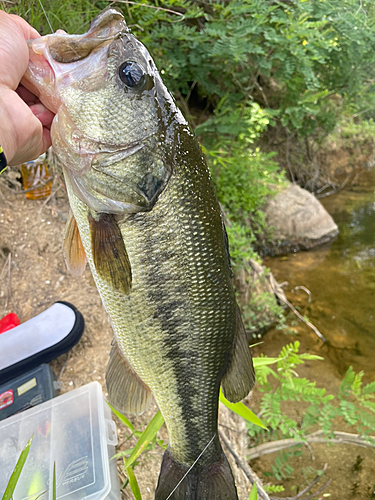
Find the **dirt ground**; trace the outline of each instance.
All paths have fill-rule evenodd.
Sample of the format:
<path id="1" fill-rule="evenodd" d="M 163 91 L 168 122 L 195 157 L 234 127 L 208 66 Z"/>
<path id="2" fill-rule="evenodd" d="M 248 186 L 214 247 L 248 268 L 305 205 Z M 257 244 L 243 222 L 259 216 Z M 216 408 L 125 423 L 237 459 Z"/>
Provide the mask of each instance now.
<path id="1" fill-rule="evenodd" d="M 106 395 L 104 376 L 112 338 L 111 328 L 89 270 L 87 269 L 82 277 L 73 277 L 66 270 L 62 252 L 62 240 L 69 211 L 69 207 L 64 185 L 59 176 L 55 177 L 51 197 L 41 200 L 28 200 L 14 175 L 10 175 L 10 184 L 4 174 L 0 182 L 0 318 L 9 312 L 15 312 L 23 322 L 40 313 L 58 300 L 65 300 L 75 305 L 84 316 L 86 326 L 81 340 L 72 350 L 53 361 L 51 365 L 62 385 L 61 393 L 65 393 L 92 381 L 99 381 Z M 332 500 L 368 499 L 375 498 L 375 471 L 374 450 L 338 446 L 314 445 L 314 461 L 307 447 L 302 456 L 291 462 L 296 472 L 283 484 L 306 484 L 304 469 L 312 466 L 321 470 L 327 461 L 329 466 L 326 478 L 333 477 L 333 482 L 316 498 L 328 498 Z M 158 447 L 143 455 L 135 469 L 143 500 L 153 500 L 162 456 L 162 449 Z M 245 422 L 224 408 L 220 414 L 221 430 L 226 436 L 235 452 L 245 461 L 248 444 Z M 303 375 L 332 391 L 339 386 L 339 376 L 333 367 L 323 366 L 318 369 L 311 363 L 304 368 Z M 274 331 L 267 335 L 264 344 L 255 349 L 256 353 L 262 351 L 271 356 L 277 355 L 283 345 L 294 340 Z M 240 500 L 248 500 L 250 484 L 243 471 L 237 466 L 224 446 L 234 472 Z M 319 344 L 312 333 L 300 326 L 298 338 L 301 342 L 301 350 L 321 354 Z M 119 450 L 129 449 L 135 443 L 134 438 L 128 440 L 130 432 L 116 419 L 118 426 Z M 154 403 L 150 410 L 139 418 L 129 417 L 136 429 L 142 430 L 157 410 Z M 270 469 L 271 457 L 267 456 L 253 462 L 252 466 L 259 474 Z M 133 499 L 128 485 L 123 492 L 123 499 Z M 167 434 L 164 427 L 159 435 L 167 442 Z M 123 482 L 126 478 L 120 471 L 120 477 Z M 117 466 L 121 470 L 120 460 Z"/>
<path id="2" fill-rule="evenodd" d="M 65 227 L 69 214 L 69 205 L 64 184 L 59 176 L 55 176 L 51 197 L 40 200 L 31 200 L 27 199 L 17 178 L 16 170 L 3 174 L 0 183 L 0 318 L 10 312 L 17 313 L 22 323 L 45 310 L 55 302 L 61 300 L 67 301 L 75 305 L 83 315 L 85 320 L 85 330 L 79 343 L 68 352 L 50 363 L 62 386 L 61 393 L 67 392 L 93 381 L 99 381 L 106 396 L 104 375 L 113 335 L 107 316 L 88 267 L 82 277 L 73 277 L 66 269 L 62 251 L 62 243 Z M 162 448 L 158 447 L 140 457 L 140 464 L 136 466 L 135 473 L 139 483 L 143 500 L 153 500 L 163 452 Z M 240 455 L 245 459 L 246 441 L 245 423 L 224 408 L 221 417 L 223 425 L 222 430 Z M 135 444 L 134 438 L 129 439 L 130 431 L 115 417 L 118 429 L 118 451 L 128 449 Z M 241 500 L 249 497 L 250 486 L 242 471 L 232 462 L 237 486 Z M 148 411 L 139 418 L 127 415 L 137 430 L 143 430 L 157 410 L 154 402 Z M 123 492 L 123 498 L 134 498 L 128 485 Z M 163 426 L 159 436 L 167 442 L 167 434 Z M 121 459 L 118 463 L 120 480 L 124 482 L 126 477 L 121 473 Z"/>

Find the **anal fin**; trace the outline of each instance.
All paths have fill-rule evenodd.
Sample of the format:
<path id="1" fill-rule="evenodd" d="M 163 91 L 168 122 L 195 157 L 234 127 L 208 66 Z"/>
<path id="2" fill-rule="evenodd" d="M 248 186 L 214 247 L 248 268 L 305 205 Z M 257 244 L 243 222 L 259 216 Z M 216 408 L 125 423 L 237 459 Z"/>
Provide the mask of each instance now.
<path id="1" fill-rule="evenodd" d="M 221 384 L 224 395 L 230 402 L 235 403 L 245 398 L 253 387 L 255 382 L 255 374 L 250 349 L 247 342 L 245 329 L 242 320 L 240 311 L 238 305 L 236 305 L 236 330 L 234 344 L 230 366 L 221 381 Z"/>
<path id="2" fill-rule="evenodd" d="M 63 244 L 63 252 L 66 265 L 69 272 L 75 276 L 81 276 L 85 270 L 87 261 L 86 255 L 74 216 L 71 214 L 66 226 Z"/>
<path id="3" fill-rule="evenodd" d="M 106 383 L 110 404 L 121 413 L 130 413 L 138 415 L 142 413 L 149 407 L 151 400 L 151 392 L 147 385 L 141 379 L 130 365 L 128 361 L 121 352 L 116 341 L 113 342 L 110 354 L 110 358 L 106 370 Z"/>

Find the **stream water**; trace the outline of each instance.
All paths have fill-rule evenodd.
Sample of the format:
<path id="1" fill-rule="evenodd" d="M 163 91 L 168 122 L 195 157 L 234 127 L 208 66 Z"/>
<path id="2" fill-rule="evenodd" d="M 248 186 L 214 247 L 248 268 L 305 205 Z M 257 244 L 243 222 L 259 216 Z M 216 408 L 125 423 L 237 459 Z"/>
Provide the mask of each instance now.
<path id="1" fill-rule="evenodd" d="M 318 387 L 325 387 L 328 393 L 335 394 L 347 369 L 352 365 L 356 372 L 365 371 L 364 384 L 375 380 L 375 190 L 375 179 L 368 184 L 342 191 L 321 201 L 339 227 L 339 234 L 333 242 L 314 250 L 265 259 L 265 265 L 270 268 L 278 282 L 288 282 L 284 289 L 288 298 L 320 331 L 329 342 L 324 345 L 309 328 L 299 322 L 295 322 L 297 337 L 289 337 L 274 329 L 265 335 L 264 344 L 255 348 L 271 356 L 277 355 L 283 345 L 298 339 L 301 343 L 300 353 L 309 351 L 322 356 L 324 360 L 307 363 L 298 369 L 299 374 L 315 381 Z M 295 470 L 293 477 L 282 481 L 287 493 L 290 484 L 302 484 L 303 467 L 310 465 L 316 468 L 328 463 L 327 477 L 332 478 L 332 483 L 322 492 L 332 500 L 363 500 L 375 498 L 375 451 L 370 448 L 365 449 L 347 445 L 332 445 L 314 445 L 314 460 L 306 449 L 300 463 L 296 458 L 290 461 Z M 257 465 L 257 471 L 269 470 L 274 456 L 261 457 Z M 298 402 L 291 404 L 291 411 L 300 411 Z M 343 430 L 356 431 L 344 427 Z"/>
<path id="2" fill-rule="evenodd" d="M 303 312 L 322 333 L 332 346 L 325 354 L 335 365 L 342 376 L 351 364 L 356 371 L 364 370 L 368 378 L 375 380 L 375 219 L 375 200 L 374 187 L 360 187 L 338 193 L 321 201 L 339 226 L 339 235 L 332 243 L 311 251 L 293 254 L 283 257 L 265 259 L 265 263 L 272 271 L 279 282 L 288 281 L 289 299 L 301 307 Z M 307 291 L 294 287 L 304 286 L 311 294 L 309 304 Z"/>

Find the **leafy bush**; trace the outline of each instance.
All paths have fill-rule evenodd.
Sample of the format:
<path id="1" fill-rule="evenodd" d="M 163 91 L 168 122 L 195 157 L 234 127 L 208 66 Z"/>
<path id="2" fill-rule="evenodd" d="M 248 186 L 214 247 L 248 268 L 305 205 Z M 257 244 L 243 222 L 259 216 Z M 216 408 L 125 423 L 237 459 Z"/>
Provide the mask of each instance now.
<path id="1" fill-rule="evenodd" d="M 375 5 L 367 0 L 358 4 L 358 0 L 282 1 L 240 0 L 228 2 L 211 1 L 206 3 L 179 1 L 164 2 L 163 6 L 185 13 L 184 19 L 166 12 L 148 9 L 147 16 L 138 5 L 148 1 L 144 0 L 135 7 L 129 8 L 134 20 L 143 30 L 134 27 L 135 33 L 143 39 L 156 57 L 167 85 L 173 92 L 194 125 L 202 120 L 201 109 L 216 110 L 224 97 L 228 96 L 228 103 L 234 110 L 237 105 L 244 106 L 251 98 L 275 118 L 263 134 L 267 150 L 278 147 L 277 159 L 281 166 L 289 171 L 291 176 L 310 189 L 320 186 L 321 173 L 316 151 L 324 137 L 333 130 L 349 106 L 353 113 L 366 111 L 364 117 L 372 117 L 375 103 L 375 29 Z M 267 162 L 268 158 L 261 156 L 258 163 Z"/>
<path id="2" fill-rule="evenodd" d="M 225 95 L 230 95 L 231 103 L 246 102 L 251 96 L 264 107 L 272 109 L 279 122 L 291 130 L 296 129 L 305 136 L 320 128 L 331 131 L 335 123 L 337 105 L 329 97 L 336 94 L 358 105 L 373 103 L 374 91 L 372 80 L 374 75 L 375 21 L 375 6 L 369 2 L 363 2 L 359 8 L 357 0 L 283 1 L 264 2 L 260 0 L 240 0 L 228 2 L 214 1 L 207 3 L 179 0 L 163 2 L 163 6 L 185 14 L 183 19 L 161 10 L 157 11 L 139 6 L 150 2 L 143 0 L 128 9 L 135 24 L 133 31 L 140 36 L 158 60 L 159 67 L 164 69 L 164 77 L 172 91 L 188 96 L 190 85 L 194 82 L 201 97 L 206 97 L 214 108 Z"/>
<path id="3" fill-rule="evenodd" d="M 375 98 L 374 80 L 375 72 L 375 4 L 365 0 L 358 5 L 358 0 L 280 1 L 244 0 L 203 2 L 183 0 L 166 0 L 161 4 L 157 1 L 141 0 L 133 4 L 116 4 L 122 9 L 135 35 L 143 41 L 153 55 L 167 85 L 190 115 L 197 117 L 197 107 L 215 110 L 225 96 L 234 110 L 236 104 L 244 105 L 252 99 L 271 112 L 274 117 L 273 127 L 282 127 L 292 134 L 318 138 L 332 130 L 343 111 L 349 106 L 354 110 L 368 110 L 367 115 L 373 113 Z M 87 29 L 90 20 L 110 2 L 102 0 L 93 1 L 85 0 L 44 0 L 43 4 L 54 29 L 62 28 L 70 32 L 82 32 Z M 50 31 L 37 0 L 19 0 L 14 8 L 6 5 L 8 11 L 17 12 L 28 20 L 44 34 Z"/>
<path id="4" fill-rule="evenodd" d="M 246 330 L 251 334 L 253 338 L 259 338 L 269 329 L 271 325 L 276 323 L 279 330 L 283 329 L 284 331 L 289 327 L 287 327 L 283 309 L 277 302 L 274 295 L 266 291 L 261 293 L 252 293 L 249 302 L 241 306 L 241 310 L 242 316 Z"/>

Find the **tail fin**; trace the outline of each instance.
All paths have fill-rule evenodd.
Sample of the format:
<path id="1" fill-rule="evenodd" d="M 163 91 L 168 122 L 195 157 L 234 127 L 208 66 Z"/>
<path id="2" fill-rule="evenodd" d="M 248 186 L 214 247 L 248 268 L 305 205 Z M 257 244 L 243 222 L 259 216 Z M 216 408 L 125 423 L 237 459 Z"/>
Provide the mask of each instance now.
<path id="1" fill-rule="evenodd" d="M 216 461 L 200 467 L 198 463 L 185 475 L 189 469 L 189 467 L 176 461 L 173 457 L 169 449 L 167 449 L 164 455 L 154 500 L 238 500 L 237 492 L 230 466 L 224 453 L 222 450 Z"/>

